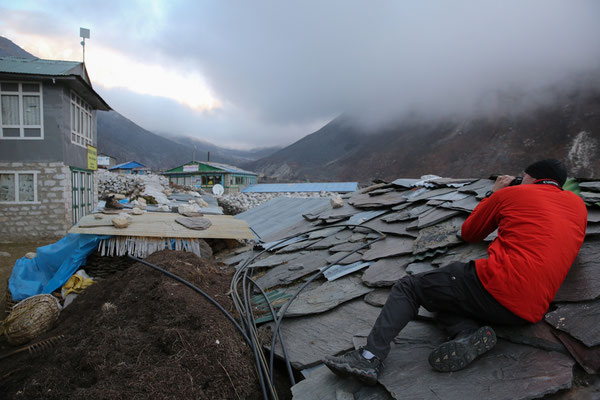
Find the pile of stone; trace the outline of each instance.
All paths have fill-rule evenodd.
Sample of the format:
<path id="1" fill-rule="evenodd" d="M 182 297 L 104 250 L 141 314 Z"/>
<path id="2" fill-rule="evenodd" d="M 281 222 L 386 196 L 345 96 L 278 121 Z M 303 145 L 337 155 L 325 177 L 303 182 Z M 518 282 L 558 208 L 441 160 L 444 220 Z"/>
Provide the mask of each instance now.
<path id="1" fill-rule="evenodd" d="M 230 215 L 236 215 L 267 202 L 277 197 L 292 197 L 299 198 L 322 197 L 333 198 L 340 195 L 330 192 L 322 191 L 320 192 L 289 192 L 267 193 L 239 193 L 223 195 L 217 198 L 219 206 L 223 209 L 224 213 Z"/>
<path id="2" fill-rule="evenodd" d="M 144 175 L 130 175 L 113 173 L 105 170 L 97 170 L 97 186 L 100 199 L 104 199 L 113 194 L 118 194 L 130 199 L 135 199 L 141 196 L 148 196 L 154 198 L 157 204 L 168 204 L 169 186 L 168 178 L 161 175 L 150 174 Z"/>

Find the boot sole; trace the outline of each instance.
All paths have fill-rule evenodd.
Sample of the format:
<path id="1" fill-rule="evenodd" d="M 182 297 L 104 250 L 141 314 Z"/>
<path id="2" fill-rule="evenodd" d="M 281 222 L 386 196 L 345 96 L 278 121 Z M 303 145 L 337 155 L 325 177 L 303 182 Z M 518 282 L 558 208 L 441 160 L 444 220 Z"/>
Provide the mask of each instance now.
<path id="1" fill-rule="evenodd" d="M 429 356 L 429 362 L 433 369 L 440 372 L 454 372 L 465 368 L 478 357 L 490 350 L 496 345 L 497 339 L 495 333 L 492 328 L 485 326 L 480 328 L 470 336 L 468 343 L 453 341 L 446 342 L 437 347 Z"/>
<path id="2" fill-rule="evenodd" d="M 367 374 L 362 370 L 352 367 L 349 363 L 341 362 L 343 363 L 336 362 L 332 360 L 324 360 L 325 365 L 335 374 L 340 377 L 345 378 L 350 377 L 358 380 L 366 385 L 373 386 L 377 384 L 377 377 L 372 375 Z"/>

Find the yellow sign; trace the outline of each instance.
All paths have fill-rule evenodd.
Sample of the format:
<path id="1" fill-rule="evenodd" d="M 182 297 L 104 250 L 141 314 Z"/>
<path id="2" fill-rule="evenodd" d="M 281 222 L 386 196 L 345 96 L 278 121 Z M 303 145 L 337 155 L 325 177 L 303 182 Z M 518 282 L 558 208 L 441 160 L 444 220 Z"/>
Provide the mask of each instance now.
<path id="1" fill-rule="evenodd" d="M 87 145 L 87 169 L 90 170 L 97 170 L 97 150 L 94 146 Z"/>

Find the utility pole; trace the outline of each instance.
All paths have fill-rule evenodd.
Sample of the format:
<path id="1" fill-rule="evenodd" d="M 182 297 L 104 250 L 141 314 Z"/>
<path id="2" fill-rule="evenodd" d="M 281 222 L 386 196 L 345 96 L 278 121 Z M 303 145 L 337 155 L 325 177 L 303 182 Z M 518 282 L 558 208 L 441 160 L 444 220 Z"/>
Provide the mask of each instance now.
<path id="1" fill-rule="evenodd" d="M 90 37 L 90 31 L 89 29 L 80 27 L 80 36 L 82 39 L 83 40 L 79 43 L 82 45 L 83 51 L 83 63 L 85 63 L 85 41 L 86 37 L 88 40 Z"/>

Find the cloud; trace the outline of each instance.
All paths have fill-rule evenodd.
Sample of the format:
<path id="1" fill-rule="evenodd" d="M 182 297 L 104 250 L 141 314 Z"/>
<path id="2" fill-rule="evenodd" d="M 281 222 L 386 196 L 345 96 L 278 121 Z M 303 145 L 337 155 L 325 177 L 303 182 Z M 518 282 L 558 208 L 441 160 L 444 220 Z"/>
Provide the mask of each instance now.
<path id="1" fill-rule="evenodd" d="M 344 112 L 372 122 L 388 121 L 408 113 L 419 113 L 431 116 L 479 112 L 507 105 L 516 108 L 544 97 L 542 88 L 574 82 L 573 76 L 600 69 L 600 2 L 594 0 L 468 1 L 406 1 L 308 0 L 300 2 L 262 1 L 107 1 L 100 8 L 97 2 L 81 0 L 26 2 L 0 17 L 0 28 L 11 27 L 13 32 L 34 31 L 41 37 L 64 38 L 67 26 L 92 28 L 88 51 L 106 48 L 123 55 L 134 65 L 145 64 L 184 77 L 194 77 L 219 104 L 209 112 L 194 110 L 158 96 L 137 97 L 145 109 L 134 111 L 130 91 L 105 83 L 106 95 L 117 110 L 135 116 L 134 121 L 143 126 L 174 133 L 169 126 L 183 133 L 202 131 L 225 142 L 241 146 L 290 143 L 309 133 L 325 121 Z M 33 15 L 35 23 L 27 21 L 26 15 Z M 522 101 L 505 101 L 506 97 Z"/>

